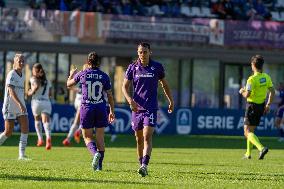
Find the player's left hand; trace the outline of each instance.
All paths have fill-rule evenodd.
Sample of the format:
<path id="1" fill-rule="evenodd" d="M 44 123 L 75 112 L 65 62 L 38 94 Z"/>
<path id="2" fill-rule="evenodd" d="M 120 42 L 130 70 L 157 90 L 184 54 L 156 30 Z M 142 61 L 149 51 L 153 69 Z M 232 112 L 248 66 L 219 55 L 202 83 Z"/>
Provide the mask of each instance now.
<path id="1" fill-rule="evenodd" d="M 174 110 L 174 104 L 172 103 L 170 103 L 168 107 L 168 113 L 172 113 Z"/>
<path id="2" fill-rule="evenodd" d="M 265 105 L 264 111 L 264 115 L 269 113 L 270 111 L 270 106 L 269 105 Z"/>

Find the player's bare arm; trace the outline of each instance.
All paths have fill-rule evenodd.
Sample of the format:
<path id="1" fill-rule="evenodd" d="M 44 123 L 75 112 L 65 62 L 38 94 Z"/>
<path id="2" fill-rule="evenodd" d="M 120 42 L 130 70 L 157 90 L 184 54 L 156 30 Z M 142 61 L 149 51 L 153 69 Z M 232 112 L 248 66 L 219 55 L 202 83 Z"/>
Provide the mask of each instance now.
<path id="1" fill-rule="evenodd" d="M 122 87 L 122 91 L 126 99 L 129 104 L 132 111 L 137 112 L 138 110 L 138 108 L 136 102 L 134 102 L 132 98 L 130 96 L 128 92 L 129 90 L 129 88 L 131 81 L 127 79 L 124 79 Z"/>
<path id="2" fill-rule="evenodd" d="M 114 107 L 114 99 L 112 93 L 112 91 L 110 90 L 108 90 L 106 91 L 108 100 L 110 106 L 109 121 L 111 123 L 113 122 L 115 118 Z"/>
<path id="3" fill-rule="evenodd" d="M 40 82 L 39 84 L 38 80 L 37 80 L 31 84 L 31 87 L 28 91 L 27 95 L 30 96 L 34 95 L 37 90 L 38 90 L 40 86 Z"/>
<path id="4" fill-rule="evenodd" d="M 251 91 L 246 90 L 245 88 L 241 88 L 239 91 L 239 93 L 245 98 L 247 98 L 251 95 Z"/>
<path id="5" fill-rule="evenodd" d="M 172 96 L 171 91 L 167 82 L 165 78 L 164 78 L 160 80 L 160 83 L 163 89 L 164 93 L 168 100 L 169 104 L 168 108 L 168 112 L 171 113 L 174 111 L 174 101 Z"/>
<path id="6" fill-rule="evenodd" d="M 75 80 L 73 78 L 74 76 L 77 72 L 77 68 L 70 70 L 70 74 L 67 80 L 67 88 L 69 89 L 75 85 L 77 84 Z"/>
<path id="7" fill-rule="evenodd" d="M 274 99 L 275 94 L 275 90 L 274 87 L 271 87 L 267 89 L 269 90 L 268 99 L 264 110 L 264 114 L 269 113 L 270 109 L 270 106 Z"/>
<path id="8" fill-rule="evenodd" d="M 8 87 L 8 91 L 13 100 L 14 100 L 20 109 L 22 113 L 26 112 L 26 108 L 25 107 L 21 102 L 18 97 L 14 89 L 14 86 L 10 85 Z"/>

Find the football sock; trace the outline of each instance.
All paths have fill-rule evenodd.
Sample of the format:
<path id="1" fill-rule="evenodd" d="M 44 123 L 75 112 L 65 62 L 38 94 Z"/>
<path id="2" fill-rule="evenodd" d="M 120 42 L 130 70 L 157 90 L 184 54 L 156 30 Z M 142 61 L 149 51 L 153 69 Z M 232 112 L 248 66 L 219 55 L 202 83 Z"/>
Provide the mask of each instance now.
<path id="1" fill-rule="evenodd" d="M 35 121 L 35 128 L 38 138 L 38 140 L 42 140 L 43 139 L 42 134 L 42 129 L 41 122 L 39 121 Z"/>
<path id="2" fill-rule="evenodd" d="M 264 148 L 262 144 L 260 142 L 258 138 L 254 133 L 250 132 L 247 137 L 250 142 L 257 147 L 258 150 L 260 151 Z"/>
<path id="3" fill-rule="evenodd" d="M 0 145 L 2 145 L 8 137 L 4 134 L 4 133 L 3 131 L 0 135 Z"/>
<path id="4" fill-rule="evenodd" d="M 104 155 L 105 151 L 97 151 L 100 153 L 101 157 L 100 156 L 98 167 L 102 169 L 102 165 L 104 157 Z"/>
<path id="5" fill-rule="evenodd" d="M 145 155 L 142 160 L 142 164 L 143 166 L 147 166 L 149 164 L 150 156 L 149 155 Z"/>
<path id="6" fill-rule="evenodd" d="M 78 125 L 76 124 L 72 124 L 72 126 L 70 128 L 69 132 L 67 136 L 68 140 L 70 141 L 72 137 L 73 137 L 76 130 L 78 129 Z"/>
<path id="7" fill-rule="evenodd" d="M 139 162 L 141 166 L 142 164 L 143 157 L 139 157 Z"/>
<path id="8" fill-rule="evenodd" d="M 251 156 L 251 152 L 253 147 L 253 145 L 247 138 L 247 150 L 245 155 L 247 156 Z"/>
<path id="9" fill-rule="evenodd" d="M 87 145 L 86 145 L 90 153 L 94 156 L 97 151 L 95 150 L 97 149 L 96 145 L 94 141 L 89 142 Z"/>
<path id="10" fill-rule="evenodd" d="M 51 138 L 51 131 L 50 124 L 51 123 L 47 122 L 43 124 L 46 136 L 47 140 L 49 138 Z"/>
<path id="11" fill-rule="evenodd" d="M 25 153 L 26 145 L 27 147 L 27 142 L 28 134 L 21 133 L 19 144 L 19 157 L 24 157 Z"/>

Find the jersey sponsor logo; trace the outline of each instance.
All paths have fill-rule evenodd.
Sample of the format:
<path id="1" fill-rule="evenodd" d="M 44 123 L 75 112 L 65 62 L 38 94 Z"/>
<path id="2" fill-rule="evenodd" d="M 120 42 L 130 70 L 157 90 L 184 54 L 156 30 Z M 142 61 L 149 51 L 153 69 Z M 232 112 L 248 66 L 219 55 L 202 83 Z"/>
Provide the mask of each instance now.
<path id="1" fill-rule="evenodd" d="M 261 83 L 261 84 L 266 82 L 266 78 L 260 78 L 259 82 Z"/>
<path id="2" fill-rule="evenodd" d="M 138 78 L 147 78 L 154 77 L 154 73 L 147 73 L 145 74 L 136 74 L 135 77 Z"/>

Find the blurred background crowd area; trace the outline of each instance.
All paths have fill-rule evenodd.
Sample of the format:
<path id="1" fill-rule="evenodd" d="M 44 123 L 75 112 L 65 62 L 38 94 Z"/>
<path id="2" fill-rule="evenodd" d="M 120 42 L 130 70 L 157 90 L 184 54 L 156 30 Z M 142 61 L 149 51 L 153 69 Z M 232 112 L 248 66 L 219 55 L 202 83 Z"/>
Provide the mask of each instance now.
<path id="1" fill-rule="evenodd" d="M 282 16 L 284 19 L 284 0 L 8 0 L 0 0 L 0 7 L 18 6 L 21 7 L 25 6 L 33 9 L 52 10 L 71 11 L 78 10 L 88 12 L 101 12 L 107 14 L 126 15 L 149 16 L 186 18 L 187 17 L 211 17 L 223 19 L 227 19 L 248 20 L 252 19 L 261 20 L 281 20 Z"/>

